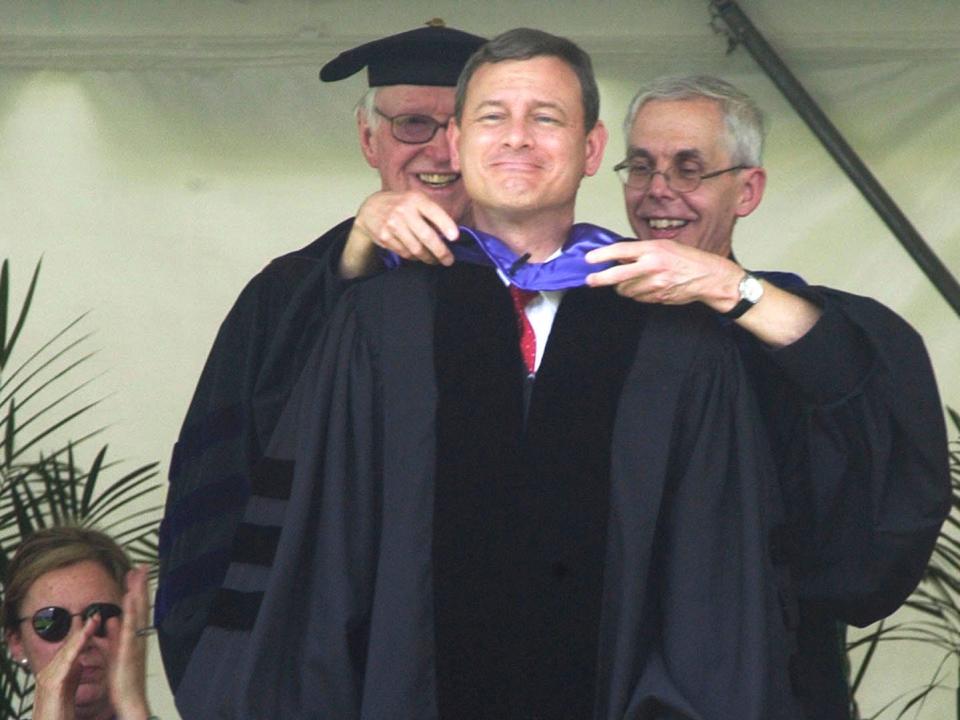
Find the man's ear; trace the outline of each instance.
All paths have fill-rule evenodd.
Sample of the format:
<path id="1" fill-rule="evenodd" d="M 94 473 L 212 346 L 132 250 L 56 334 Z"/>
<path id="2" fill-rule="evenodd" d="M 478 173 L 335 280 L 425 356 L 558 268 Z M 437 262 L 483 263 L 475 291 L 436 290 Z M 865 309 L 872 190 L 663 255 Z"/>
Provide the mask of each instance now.
<path id="1" fill-rule="evenodd" d="M 608 138 L 608 134 L 603 122 L 598 120 L 595 126 L 587 133 L 586 140 L 586 149 L 584 169 L 585 176 L 592 176 L 599 170 L 603 157 Z"/>
<path id="2" fill-rule="evenodd" d="M 461 172 L 458 145 L 460 137 L 460 131 L 455 118 L 451 117 L 446 130 L 451 168 L 456 172 Z"/>
<path id="3" fill-rule="evenodd" d="M 374 169 L 378 169 L 379 163 L 379 155 L 376 144 L 373 138 L 373 128 L 369 125 L 365 111 L 361 110 L 357 115 L 357 122 L 359 138 L 361 150 L 368 164 Z"/>
<path id="4" fill-rule="evenodd" d="M 753 167 L 742 170 L 741 182 L 738 200 L 735 211 L 736 217 L 745 217 L 754 211 L 761 201 L 765 187 L 766 177 L 765 169 L 761 167 Z"/>

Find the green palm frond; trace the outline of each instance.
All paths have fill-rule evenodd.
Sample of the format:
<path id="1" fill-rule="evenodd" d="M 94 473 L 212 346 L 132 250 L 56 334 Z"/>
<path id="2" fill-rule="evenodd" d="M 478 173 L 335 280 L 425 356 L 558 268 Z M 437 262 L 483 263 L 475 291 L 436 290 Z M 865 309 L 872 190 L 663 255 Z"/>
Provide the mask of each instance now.
<path id="1" fill-rule="evenodd" d="M 12 312 L 9 263 L 5 260 L 0 271 L 0 470 L 0 578 L 5 577 L 8 564 L 22 539 L 37 529 L 64 523 L 95 526 L 111 534 L 128 552 L 134 562 L 155 566 L 158 553 L 158 523 L 162 508 L 156 463 L 145 464 L 115 478 L 118 463 L 108 461 L 106 444 L 97 451 L 88 466 L 78 456 L 78 450 L 104 431 L 103 427 L 81 428 L 81 422 L 100 401 L 76 402 L 94 378 L 77 378 L 95 354 L 86 349 L 91 334 L 81 331 L 84 314 L 73 320 L 14 366 L 12 355 L 37 292 L 41 263 L 37 263 L 21 307 Z M 4 654 L 0 659 L 0 717 L 20 717 L 31 710 L 33 681 Z M 69 433 L 71 440 L 55 440 Z"/>
<path id="2" fill-rule="evenodd" d="M 42 261 L 38 261 L 29 285 L 27 293 L 11 334 L 7 337 L 10 286 L 9 269 L 9 261 L 5 259 L 0 270 L 0 374 L 2 374 L 26 320 L 38 282 Z"/>

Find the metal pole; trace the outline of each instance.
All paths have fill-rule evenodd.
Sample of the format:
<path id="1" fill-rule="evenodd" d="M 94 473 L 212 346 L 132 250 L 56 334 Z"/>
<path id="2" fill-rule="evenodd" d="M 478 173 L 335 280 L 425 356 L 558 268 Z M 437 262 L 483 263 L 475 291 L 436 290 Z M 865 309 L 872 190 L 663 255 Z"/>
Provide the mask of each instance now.
<path id="1" fill-rule="evenodd" d="M 742 43 L 765 72 L 890 229 L 910 255 L 956 313 L 960 316 L 960 285 L 931 249 L 866 166 L 741 9 L 734 0 L 710 0 L 713 17 L 722 19 L 728 28 L 731 47 Z"/>

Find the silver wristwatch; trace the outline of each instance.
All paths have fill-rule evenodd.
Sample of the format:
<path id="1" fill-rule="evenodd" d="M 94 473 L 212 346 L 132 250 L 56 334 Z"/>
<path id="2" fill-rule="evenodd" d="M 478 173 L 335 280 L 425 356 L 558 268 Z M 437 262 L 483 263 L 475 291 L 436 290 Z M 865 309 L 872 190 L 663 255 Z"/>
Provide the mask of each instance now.
<path id="1" fill-rule="evenodd" d="M 730 310 L 722 314 L 722 316 L 731 319 L 736 319 L 740 317 L 757 303 L 762 298 L 764 291 L 763 286 L 759 279 L 748 271 L 746 271 L 744 276 L 740 281 L 738 286 L 739 302 Z"/>

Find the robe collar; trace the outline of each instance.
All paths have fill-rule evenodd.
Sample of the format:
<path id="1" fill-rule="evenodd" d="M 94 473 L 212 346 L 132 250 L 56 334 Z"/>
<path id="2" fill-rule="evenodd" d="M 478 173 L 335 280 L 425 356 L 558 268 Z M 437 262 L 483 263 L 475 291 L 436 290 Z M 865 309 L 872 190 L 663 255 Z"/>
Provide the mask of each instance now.
<path id="1" fill-rule="evenodd" d="M 462 226 L 460 240 L 448 244 L 456 260 L 470 263 L 495 267 L 512 283 L 521 289 L 539 291 L 561 290 L 584 285 L 586 275 L 614 266 L 613 262 L 593 264 L 587 262 L 584 257 L 589 251 L 622 240 L 619 235 L 601 227 L 586 223 L 572 225 L 568 238 L 559 255 L 543 263 L 528 263 L 528 255 L 517 256 L 501 239 L 478 230 Z M 393 252 L 382 252 L 384 263 L 390 269 L 398 268 L 403 261 Z"/>

